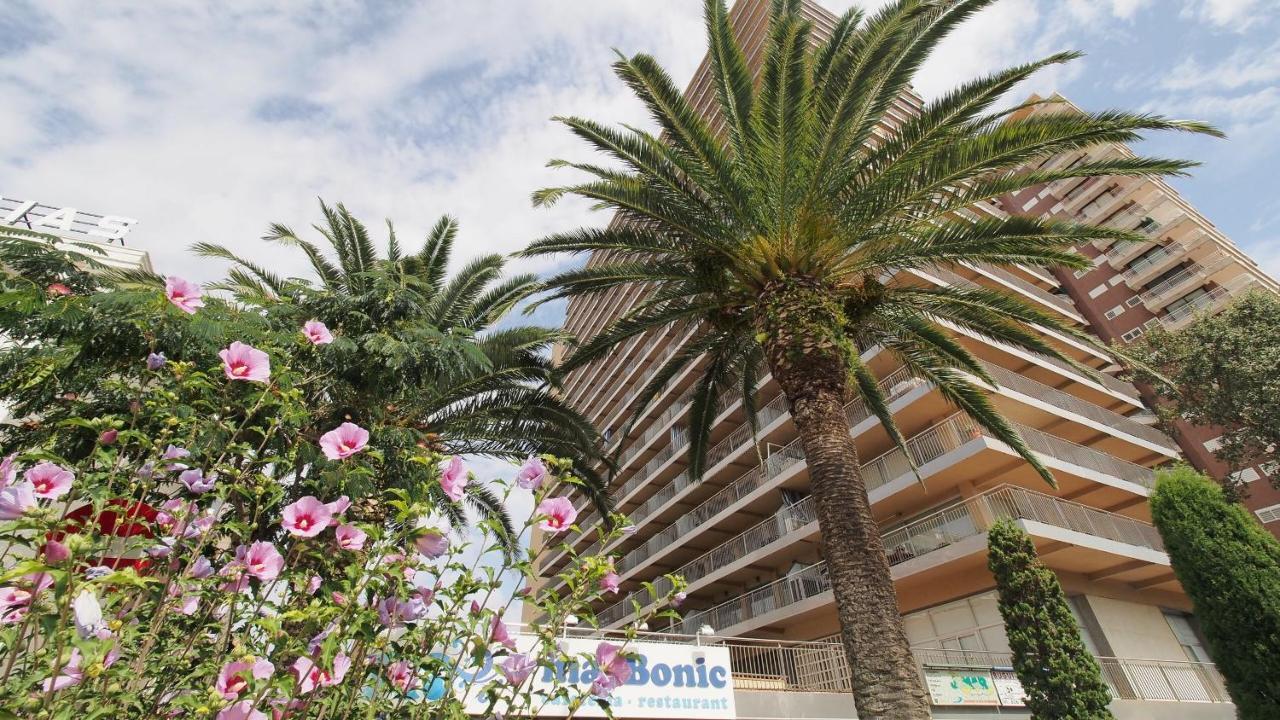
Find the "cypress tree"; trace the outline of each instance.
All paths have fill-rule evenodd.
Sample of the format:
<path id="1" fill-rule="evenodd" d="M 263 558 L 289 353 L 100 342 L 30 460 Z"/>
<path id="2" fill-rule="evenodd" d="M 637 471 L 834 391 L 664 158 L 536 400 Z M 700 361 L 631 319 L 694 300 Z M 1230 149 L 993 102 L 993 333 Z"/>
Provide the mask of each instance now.
<path id="1" fill-rule="evenodd" d="M 1115 720 L 1108 708 L 1111 697 L 1097 661 L 1085 647 L 1080 631 L 1057 577 L 1040 562 L 1030 537 L 1012 521 L 1005 519 L 995 523 L 988 531 L 988 565 L 996 580 L 1000 608 L 1013 656 L 1014 669 L 1026 695 L 1026 703 L 1035 720 Z"/>
<path id="2" fill-rule="evenodd" d="M 1210 653 L 1243 720 L 1280 719 L 1280 543 L 1244 508 L 1227 500 L 1221 487 L 1204 475 L 1184 466 L 1160 473 L 1150 501 L 1154 522 L 1164 541 L 1175 575 L 1191 598 Z"/>

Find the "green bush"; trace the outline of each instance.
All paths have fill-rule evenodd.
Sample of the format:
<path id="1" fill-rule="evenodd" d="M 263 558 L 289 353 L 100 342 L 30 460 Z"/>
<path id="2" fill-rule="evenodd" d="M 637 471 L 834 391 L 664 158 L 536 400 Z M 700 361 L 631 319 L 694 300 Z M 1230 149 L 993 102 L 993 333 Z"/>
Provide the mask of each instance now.
<path id="1" fill-rule="evenodd" d="M 1112 720 L 1108 707 L 1111 698 L 1097 662 L 1084 646 L 1079 628 L 1056 576 L 1040 563 L 1031 539 L 1011 520 L 1000 520 L 988 532 L 989 549 L 988 565 L 996 580 L 1000 608 L 1013 656 L 1014 669 L 1026 693 L 1026 703 L 1036 720 Z"/>
<path id="2" fill-rule="evenodd" d="M 1154 521 L 1162 536 L 1176 576 L 1192 600 L 1210 651 L 1243 720 L 1280 718 L 1280 544 L 1241 506 L 1228 501 L 1220 485 L 1186 466 L 1160 473 L 1151 502 Z"/>

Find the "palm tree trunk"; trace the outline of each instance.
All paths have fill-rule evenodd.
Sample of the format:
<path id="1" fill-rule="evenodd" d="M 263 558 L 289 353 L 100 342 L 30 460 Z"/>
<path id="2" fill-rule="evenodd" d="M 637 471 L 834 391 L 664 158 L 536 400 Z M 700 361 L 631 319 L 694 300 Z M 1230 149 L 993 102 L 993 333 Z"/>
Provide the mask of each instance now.
<path id="1" fill-rule="evenodd" d="M 821 289 L 791 284 L 763 297 L 756 317 L 769 366 L 787 398 L 808 464 L 811 492 L 815 500 L 823 553 L 840 623 L 842 643 L 851 669 L 852 686 L 858 717 L 869 720 L 917 720 L 930 718 L 930 705 L 907 640 L 886 555 L 871 509 L 844 406 L 849 389 L 848 353 L 857 351 L 843 336 L 844 314 Z"/>

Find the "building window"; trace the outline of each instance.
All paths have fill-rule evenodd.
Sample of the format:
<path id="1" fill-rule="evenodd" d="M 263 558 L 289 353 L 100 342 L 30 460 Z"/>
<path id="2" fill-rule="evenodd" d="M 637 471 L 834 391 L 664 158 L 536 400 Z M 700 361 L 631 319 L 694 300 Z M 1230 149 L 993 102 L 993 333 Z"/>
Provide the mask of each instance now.
<path id="1" fill-rule="evenodd" d="M 1109 310 L 1104 314 L 1107 320 L 1111 320 L 1120 315 L 1125 311 L 1125 305 L 1118 305 L 1113 308 Z"/>
<path id="2" fill-rule="evenodd" d="M 1255 511 L 1260 521 L 1265 524 L 1280 520 L 1280 504 L 1275 504 Z"/>
<path id="3" fill-rule="evenodd" d="M 1171 630 L 1179 642 L 1188 661 L 1199 663 L 1208 663 L 1212 661 L 1202 644 L 1198 634 L 1187 616 L 1177 612 L 1164 611 L 1165 618 Z"/>
<path id="4" fill-rule="evenodd" d="M 1260 475 L 1256 469 L 1249 467 L 1251 468 L 1246 468 L 1232 475 L 1232 480 L 1236 482 L 1247 483 L 1253 482 L 1259 479 Z"/>
<path id="5" fill-rule="evenodd" d="M 1131 342 L 1135 340 L 1139 337 L 1144 334 L 1144 329 L 1141 327 L 1137 327 L 1121 335 L 1121 337 L 1124 342 Z"/>
<path id="6" fill-rule="evenodd" d="M 1104 283 L 1097 286 L 1090 290 L 1088 294 L 1091 299 L 1095 299 L 1108 290 L 1109 286 L 1105 283 Z"/>
<path id="7" fill-rule="evenodd" d="M 1137 295 L 1134 296 L 1125 301 L 1125 305 L 1130 308 L 1134 307 L 1141 303 L 1141 297 Z"/>

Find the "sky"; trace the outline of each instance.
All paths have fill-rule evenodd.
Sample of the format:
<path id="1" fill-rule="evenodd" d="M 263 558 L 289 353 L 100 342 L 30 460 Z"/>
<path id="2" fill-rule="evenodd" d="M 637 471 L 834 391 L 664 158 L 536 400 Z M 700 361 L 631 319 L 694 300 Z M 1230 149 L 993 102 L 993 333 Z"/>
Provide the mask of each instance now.
<path id="1" fill-rule="evenodd" d="M 568 179 L 570 171 L 547 169 L 550 158 L 589 156 L 552 116 L 575 114 L 613 123 L 645 124 L 648 118 L 608 68 L 615 51 L 653 53 L 682 84 L 705 52 L 700 0 L 490 0 L 362 3 L 346 0 L 262 4 L 254 2 L 79 3 L 56 0 L 8 0 L 0 18 L 0 195 L 140 219 L 126 241 L 149 252 L 158 270 L 202 280 L 219 278 L 224 266 L 186 251 L 194 241 L 222 242 L 287 274 L 305 271 L 301 256 L 258 239 L 271 221 L 303 229 L 318 218 L 317 198 L 343 202 L 372 227 L 393 218 L 402 241 L 423 236 L 436 217 L 446 212 L 460 217 L 462 233 L 455 265 L 480 252 L 510 252 L 545 233 L 606 220 L 577 202 L 535 211 L 529 204 L 530 191 Z M 1221 228 L 1273 272 L 1280 270 L 1280 199 L 1272 169 L 1280 158 L 1280 0 L 1001 0 L 952 35 L 916 77 L 916 88 L 928 98 L 980 73 L 1070 47 L 1088 53 L 1086 59 L 1035 78 L 1014 95 L 1060 91 L 1087 109 L 1120 107 L 1209 120 L 1229 132 L 1229 141 L 1178 135 L 1154 139 L 1144 150 L 1203 161 L 1194 178 L 1174 183 Z M 820 0 L 829 9 L 842 12 L 853 0 Z M 561 309 L 551 305 L 539 319 L 554 324 Z M 550 260 L 523 268 L 546 271 Z"/>
<path id="2" fill-rule="evenodd" d="M 219 242 L 285 275 L 306 272 L 302 256 L 259 240 L 269 222 L 282 222 L 302 232 L 319 217 L 317 198 L 344 203 L 381 236 L 382 219 L 394 220 L 400 242 L 411 247 L 444 212 L 462 222 L 454 266 L 477 254 L 514 251 L 543 234 L 608 220 L 577 201 L 535 211 L 529 193 L 572 177 L 546 167 L 549 159 L 590 156 L 552 116 L 579 115 L 610 123 L 649 124 L 643 110 L 609 70 L 616 51 L 653 54 L 682 85 L 705 53 L 700 0 L 488 0 L 360 3 L 353 0 L 263 3 L 248 0 L 93 3 L 58 0 L 6 0 L 0 17 L 0 195 L 139 219 L 126 243 L 148 251 L 157 270 L 205 282 L 219 278 L 226 267 L 187 251 L 197 241 Z M 954 33 L 921 70 L 914 85 L 928 99 L 980 74 L 1069 48 L 1087 52 L 1086 59 L 1035 77 L 1009 99 L 1059 91 L 1086 109 L 1126 108 L 1210 121 L 1229 133 L 1227 141 L 1181 135 L 1153 138 L 1139 150 L 1204 162 L 1192 178 L 1173 181 L 1176 188 L 1273 274 L 1280 274 L 1280 191 L 1272 170 L 1280 160 L 1280 0 L 1001 0 Z M 559 325 L 564 305 L 548 304 L 534 320 Z M 546 272 L 555 260 L 513 262 L 513 268 Z M 854 0 L 818 0 L 839 13 Z M 485 475 L 499 469 L 486 463 L 475 468 Z M 857 0 L 874 8 L 884 0 Z"/>

